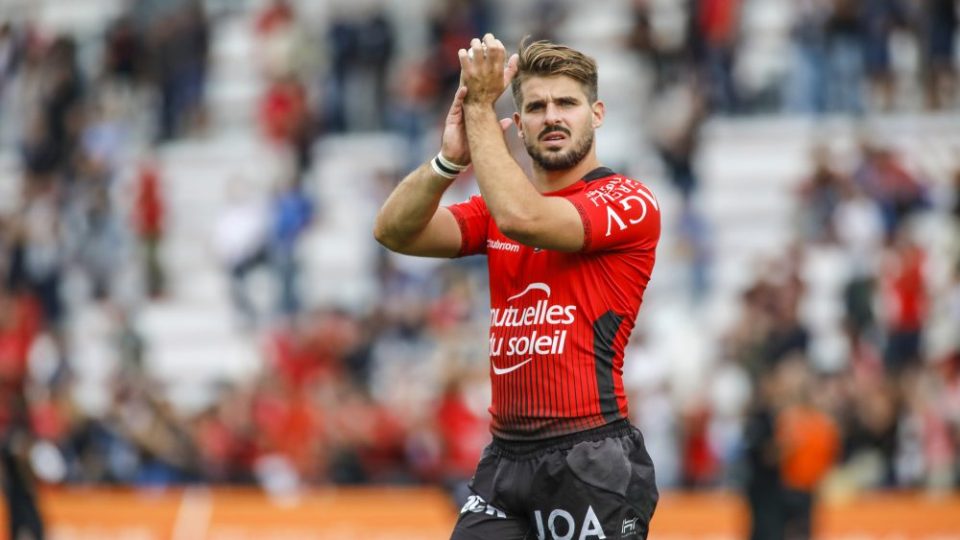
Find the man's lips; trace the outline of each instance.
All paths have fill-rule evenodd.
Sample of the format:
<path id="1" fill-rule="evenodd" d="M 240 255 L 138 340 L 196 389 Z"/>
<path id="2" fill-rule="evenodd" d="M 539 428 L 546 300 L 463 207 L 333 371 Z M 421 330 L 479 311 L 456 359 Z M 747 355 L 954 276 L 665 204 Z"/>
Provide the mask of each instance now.
<path id="1" fill-rule="evenodd" d="M 553 131 L 543 135 L 540 139 L 547 142 L 557 141 L 561 141 L 567 139 L 567 134 L 559 131 Z"/>

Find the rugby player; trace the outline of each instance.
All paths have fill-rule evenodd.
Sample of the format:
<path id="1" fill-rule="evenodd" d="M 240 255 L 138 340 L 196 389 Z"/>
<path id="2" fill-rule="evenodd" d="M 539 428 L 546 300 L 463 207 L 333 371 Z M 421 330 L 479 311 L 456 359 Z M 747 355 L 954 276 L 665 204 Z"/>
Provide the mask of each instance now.
<path id="1" fill-rule="evenodd" d="M 384 246 L 399 253 L 436 257 L 487 256 L 490 278 L 490 355 L 492 443 L 485 449 L 470 485 L 472 496 L 461 510 L 452 539 L 579 539 L 646 538 L 658 497 L 652 464 L 639 431 L 628 422 L 628 405 L 622 379 L 624 352 L 653 269 L 660 232 L 660 210 L 656 197 L 643 183 L 600 165 L 593 133 L 604 123 L 605 105 L 598 97 L 596 61 L 567 46 L 541 41 L 521 45 L 520 52 L 507 59 L 504 45 L 490 33 L 459 52 L 463 80 L 446 117 L 439 154 L 409 174 L 386 200 L 377 217 L 374 235 Z M 472 163 L 481 194 L 449 207 L 440 207 L 440 198 L 459 173 Z M 533 162 L 533 178 L 528 178 L 509 152 L 503 134 L 513 122 Z M 517 110 L 511 119 L 498 120 L 493 104 L 509 85 Z"/>

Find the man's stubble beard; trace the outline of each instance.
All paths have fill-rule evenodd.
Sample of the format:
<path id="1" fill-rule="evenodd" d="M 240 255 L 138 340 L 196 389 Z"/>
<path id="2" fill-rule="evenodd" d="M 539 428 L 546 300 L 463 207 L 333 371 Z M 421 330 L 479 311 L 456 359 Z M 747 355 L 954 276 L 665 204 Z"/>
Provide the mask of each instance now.
<path id="1" fill-rule="evenodd" d="M 581 162 L 587 155 L 592 147 L 594 139 L 594 133 L 591 129 L 581 140 L 580 143 L 565 151 L 555 153 L 542 151 L 537 145 L 539 139 L 532 142 L 524 139 L 524 144 L 527 151 L 534 163 L 544 170 L 551 171 L 563 170 L 572 168 Z"/>

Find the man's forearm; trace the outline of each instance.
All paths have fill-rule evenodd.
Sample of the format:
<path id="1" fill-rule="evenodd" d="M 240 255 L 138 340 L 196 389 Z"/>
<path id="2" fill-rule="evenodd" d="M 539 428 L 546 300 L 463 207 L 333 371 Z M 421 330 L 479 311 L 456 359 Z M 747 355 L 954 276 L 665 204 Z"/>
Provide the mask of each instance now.
<path id="1" fill-rule="evenodd" d="M 540 196 L 510 153 L 506 145 L 494 109 L 488 106 L 470 105 L 465 107 L 466 129 L 475 172 L 480 190 L 498 228 L 508 236 L 525 222 L 534 218 Z"/>
<path id="2" fill-rule="evenodd" d="M 426 227 L 437 210 L 442 196 L 452 181 L 437 175 L 428 162 L 420 166 L 401 181 L 382 206 L 377 216 L 374 232 L 376 239 L 386 247 L 392 250 L 400 250 L 419 235 Z"/>

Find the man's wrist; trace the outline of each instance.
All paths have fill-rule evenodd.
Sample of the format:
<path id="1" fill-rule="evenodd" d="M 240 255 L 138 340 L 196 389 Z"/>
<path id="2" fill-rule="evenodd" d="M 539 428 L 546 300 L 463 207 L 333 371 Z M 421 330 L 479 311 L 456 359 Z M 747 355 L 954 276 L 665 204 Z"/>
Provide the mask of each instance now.
<path id="1" fill-rule="evenodd" d="M 434 173 L 446 179 L 451 180 L 455 179 L 459 174 L 469 167 L 469 164 L 458 164 L 446 158 L 441 151 L 430 161 L 431 168 L 433 169 Z"/>
<path id="2" fill-rule="evenodd" d="M 495 113 L 494 103 L 476 102 L 472 102 L 470 103 L 464 103 L 464 109 L 465 113 L 479 114 L 486 113 Z"/>

